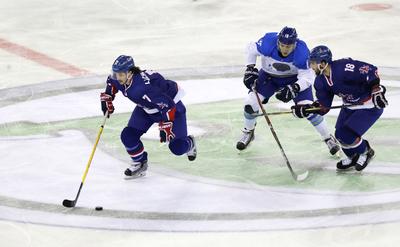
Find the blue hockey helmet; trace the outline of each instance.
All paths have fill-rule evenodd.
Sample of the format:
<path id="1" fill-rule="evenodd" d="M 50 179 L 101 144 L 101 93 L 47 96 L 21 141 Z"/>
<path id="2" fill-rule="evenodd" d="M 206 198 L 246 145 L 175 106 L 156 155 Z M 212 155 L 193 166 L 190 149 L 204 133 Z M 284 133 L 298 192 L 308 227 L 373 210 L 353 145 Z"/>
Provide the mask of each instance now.
<path id="1" fill-rule="evenodd" d="M 128 72 L 131 68 L 135 66 L 133 58 L 131 56 L 121 55 L 114 61 L 114 62 L 112 66 L 112 70 L 114 73 L 121 72 Z"/>
<path id="2" fill-rule="evenodd" d="M 282 44 L 288 45 L 295 44 L 297 40 L 298 36 L 295 28 L 293 28 L 285 26 L 280 32 L 278 35 L 278 41 Z"/>
<path id="3" fill-rule="evenodd" d="M 318 63 L 318 64 L 324 61 L 329 64 L 330 63 L 332 62 L 332 54 L 330 50 L 327 46 L 321 45 L 320 45 L 313 48 L 310 53 L 309 60 L 310 61 L 314 61 Z"/>

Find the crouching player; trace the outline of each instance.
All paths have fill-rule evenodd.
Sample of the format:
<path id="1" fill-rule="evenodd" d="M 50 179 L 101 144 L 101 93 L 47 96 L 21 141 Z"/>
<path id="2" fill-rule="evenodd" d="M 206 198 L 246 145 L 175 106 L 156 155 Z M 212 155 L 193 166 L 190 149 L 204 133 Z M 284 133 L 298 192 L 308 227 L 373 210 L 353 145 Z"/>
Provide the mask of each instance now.
<path id="1" fill-rule="evenodd" d="M 301 118 L 306 117 L 311 113 L 326 114 L 330 109 L 334 95 L 341 97 L 344 105 L 339 114 L 336 124 L 335 136 L 341 144 L 342 150 L 346 156 L 337 165 L 337 170 L 345 170 L 350 168 L 354 168 L 358 171 L 363 170 L 368 164 L 374 156 L 374 151 L 367 140 L 363 139 L 363 136 L 374 123 L 379 119 L 388 103 L 385 97 L 386 88 L 380 84 L 380 80 L 375 66 L 367 63 L 347 58 L 332 61 L 332 54 L 329 48 L 321 45 L 316 47 L 311 51 L 309 60 L 311 68 L 314 70 L 317 76 L 314 83 L 317 100 L 313 104 L 299 105 L 292 106 L 292 111 L 294 115 Z"/>

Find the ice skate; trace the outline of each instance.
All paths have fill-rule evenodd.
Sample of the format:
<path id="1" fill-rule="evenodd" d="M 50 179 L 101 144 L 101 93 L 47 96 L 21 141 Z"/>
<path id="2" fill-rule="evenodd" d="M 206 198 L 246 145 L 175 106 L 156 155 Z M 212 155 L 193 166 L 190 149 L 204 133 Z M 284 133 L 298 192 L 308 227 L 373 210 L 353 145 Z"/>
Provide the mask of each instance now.
<path id="1" fill-rule="evenodd" d="M 357 161 L 359 157 L 359 154 L 356 154 L 351 157 L 347 157 L 347 156 L 337 163 L 337 169 L 338 171 L 342 171 L 351 170 L 349 169 L 355 167 Z"/>
<path id="2" fill-rule="evenodd" d="M 333 135 L 330 135 L 330 137 L 324 140 L 324 141 L 328 147 L 330 154 L 333 155 L 337 154 L 341 148 L 339 143 Z"/>
<path id="3" fill-rule="evenodd" d="M 236 148 L 241 151 L 242 150 L 246 149 L 249 144 L 253 141 L 255 137 L 254 134 L 254 130 L 256 129 L 251 130 L 243 129 L 243 134 L 241 138 L 237 143 Z"/>
<path id="4" fill-rule="evenodd" d="M 127 179 L 131 179 L 145 176 L 148 167 L 147 160 L 140 162 L 133 162 L 131 166 L 125 170 L 124 175 L 125 173 Z"/>
<path id="5" fill-rule="evenodd" d="M 374 150 L 371 148 L 368 141 L 365 141 L 367 146 L 367 150 L 362 154 L 360 154 L 356 162 L 355 167 L 356 170 L 359 171 L 363 170 L 369 163 L 373 158 L 375 154 Z"/>
<path id="6" fill-rule="evenodd" d="M 192 143 L 191 149 L 187 152 L 187 156 L 189 160 L 190 161 L 194 161 L 196 159 L 197 155 L 197 148 L 194 136 L 191 135 L 187 136 L 191 139 Z"/>

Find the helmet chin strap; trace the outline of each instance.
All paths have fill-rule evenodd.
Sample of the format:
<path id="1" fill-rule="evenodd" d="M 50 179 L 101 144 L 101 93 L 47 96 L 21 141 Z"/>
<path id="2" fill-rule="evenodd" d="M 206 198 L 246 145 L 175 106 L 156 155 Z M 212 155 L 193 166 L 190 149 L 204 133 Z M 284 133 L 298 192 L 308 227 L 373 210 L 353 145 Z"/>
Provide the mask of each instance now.
<path id="1" fill-rule="evenodd" d="M 132 72 L 129 76 L 129 72 L 126 73 L 127 77 L 127 78 L 125 82 L 125 85 L 129 87 L 130 86 L 132 82 L 133 75 Z"/>
<path id="2" fill-rule="evenodd" d="M 320 70 L 320 74 L 323 74 L 323 71 L 327 68 L 328 64 L 327 62 L 323 68 L 322 68 L 321 64 L 318 64 L 318 69 Z"/>

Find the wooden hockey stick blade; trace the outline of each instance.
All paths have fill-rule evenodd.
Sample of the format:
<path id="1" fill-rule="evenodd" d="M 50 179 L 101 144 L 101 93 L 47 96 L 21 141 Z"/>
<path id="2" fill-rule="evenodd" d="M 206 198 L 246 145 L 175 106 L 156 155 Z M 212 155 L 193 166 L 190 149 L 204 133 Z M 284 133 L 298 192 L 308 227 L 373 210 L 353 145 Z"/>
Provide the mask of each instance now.
<path id="1" fill-rule="evenodd" d="M 307 170 L 306 172 L 305 172 L 301 174 L 299 174 L 296 176 L 296 180 L 299 182 L 303 181 L 308 177 L 309 173 Z"/>

